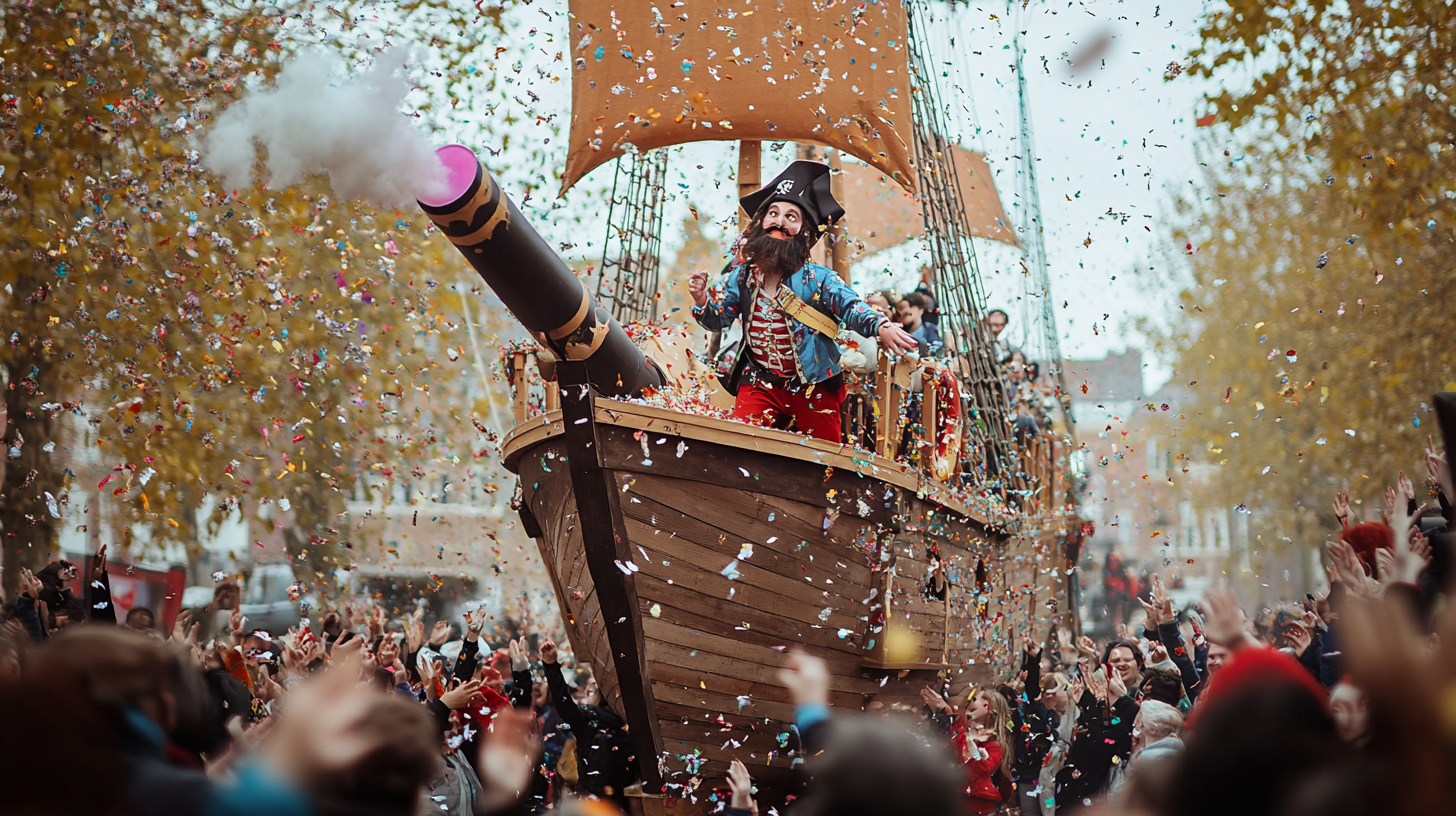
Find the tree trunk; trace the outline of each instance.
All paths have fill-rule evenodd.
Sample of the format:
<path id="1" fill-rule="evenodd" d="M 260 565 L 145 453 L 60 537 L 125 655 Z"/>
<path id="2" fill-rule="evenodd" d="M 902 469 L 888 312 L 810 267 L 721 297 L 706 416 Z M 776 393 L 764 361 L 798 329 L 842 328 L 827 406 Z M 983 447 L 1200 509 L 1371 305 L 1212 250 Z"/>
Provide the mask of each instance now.
<path id="1" fill-rule="evenodd" d="M 345 496 L 330 486 L 330 480 L 324 473 L 310 471 L 302 476 L 306 484 L 295 489 L 293 499 L 294 523 L 283 530 L 282 535 L 296 578 L 318 592 L 322 598 L 330 598 L 338 592 L 336 570 L 345 568 L 352 562 L 340 544 L 341 536 L 330 524 L 338 520 L 345 507 Z"/>
<path id="2" fill-rule="evenodd" d="M 0 444 L 4 476 L 0 494 L 0 535 L 3 539 L 4 597 L 14 599 L 22 566 L 36 571 L 51 559 L 57 536 L 57 520 L 48 509 L 47 492 L 58 501 L 63 492 L 65 470 L 61 453 L 43 450 L 55 438 L 59 422 L 40 406 L 49 401 L 60 402 L 57 375 L 44 341 L 44 313 L 13 295 L 9 307 L 8 335 L 0 339 L 9 346 L 4 367 L 5 412 Z M 34 290 L 39 284 L 27 274 L 12 287 L 16 295 Z"/>

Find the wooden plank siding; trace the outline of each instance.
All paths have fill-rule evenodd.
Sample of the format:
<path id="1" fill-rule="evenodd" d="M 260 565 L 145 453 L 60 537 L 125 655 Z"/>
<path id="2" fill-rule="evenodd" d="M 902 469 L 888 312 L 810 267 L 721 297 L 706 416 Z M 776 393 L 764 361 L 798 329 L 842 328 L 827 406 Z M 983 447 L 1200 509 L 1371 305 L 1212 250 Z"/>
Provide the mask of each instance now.
<path id="1" fill-rule="evenodd" d="M 802 648 L 826 660 L 830 669 L 830 703 L 837 709 L 860 710 L 872 698 L 899 709 L 920 710 L 920 688 L 949 682 L 953 696 L 1005 674 L 1027 637 L 1045 638 L 1051 615 L 1065 611 L 1066 584 L 1063 534 L 1053 525 L 1015 539 L 989 528 L 984 517 L 964 505 L 938 501 L 921 476 L 864 454 L 795 436 L 598 398 L 575 450 L 606 487 L 595 515 L 612 535 L 582 534 L 571 470 L 562 437 L 582 411 L 573 405 L 518 427 L 507 441 L 509 465 L 520 475 L 523 500 L 542 531 L 537 542 L 568 624 L 568 637 L 579 661 L 591 663 L 607 704 L 620 713 L 646 703 L 653 715 L 653 742 L 670 785 L 724 774 L 735 756 L 751 765 L 765 807 L 781 806 L 796 738 L 778 742 L 795 718 L 792 700 L 777 677 L 789 648 Z M 869 666 L 872 618 L 886 601 L 920 651 L 913 668 Z M 640 637 L 640 662 L 621 662 L 609 630 L 619 617 Z M 596 582 L 605 576 L 628 606 L 605 614 Z M 928 596 L 932 558 L 945 561 L 945 600 Z"/>

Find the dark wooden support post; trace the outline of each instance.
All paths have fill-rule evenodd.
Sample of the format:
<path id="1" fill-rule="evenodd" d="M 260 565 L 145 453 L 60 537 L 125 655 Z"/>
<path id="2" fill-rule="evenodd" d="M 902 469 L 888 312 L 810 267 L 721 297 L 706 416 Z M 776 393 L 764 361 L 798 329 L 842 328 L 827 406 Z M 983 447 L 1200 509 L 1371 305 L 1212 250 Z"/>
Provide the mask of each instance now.
<path id="1" fill-rule="evenodd" d="M 624 711 L 620 712 L 627 724 L 645 794 L 661 794 L 662 782 L 658 769 L 658 728 L 633 577 L 616 566 L 631 559 L 630 544 L 610 473 L 602 467 L 594 411 L 595 395 L 590 388 L 585 362 L 562 360 L 557 367 L 570 474 L 588 569 L 593 580 L 615 667 Z"/>

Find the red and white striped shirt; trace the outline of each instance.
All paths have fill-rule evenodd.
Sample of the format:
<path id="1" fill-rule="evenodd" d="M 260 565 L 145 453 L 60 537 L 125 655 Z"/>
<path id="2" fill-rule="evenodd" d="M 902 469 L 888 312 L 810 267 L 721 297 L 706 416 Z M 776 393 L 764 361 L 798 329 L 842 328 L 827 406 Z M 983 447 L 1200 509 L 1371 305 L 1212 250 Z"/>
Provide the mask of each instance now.
<path id="1" fill-rule="evenodd" d="M 749 356 L 754 362 L 773 373 L 789 378 L 798 377 L 793 338 L 787 319 L 770 295 L 759 286 L 746 333 Z"/>

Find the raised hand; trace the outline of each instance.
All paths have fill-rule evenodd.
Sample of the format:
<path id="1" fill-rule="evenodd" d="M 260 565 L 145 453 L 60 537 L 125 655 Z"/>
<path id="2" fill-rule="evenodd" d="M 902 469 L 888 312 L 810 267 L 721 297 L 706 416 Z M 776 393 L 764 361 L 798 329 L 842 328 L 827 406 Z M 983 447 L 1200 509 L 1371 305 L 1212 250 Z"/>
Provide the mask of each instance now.
<path id="1" fill-rule="evenodd" d="M 426 694 L 428 699 L 437 699 L 440 695 L 441 687 L 445 673 L 443 661 L 439 660 L 424 660 L 421 667 L 421 674 Z"/>
<path id="2" fill-rule="evenodd" d="M 1154 603 L 1150 603 L 1139 598 L 1136 598 L 1144 609 L 1145 613 L 1144 630 L 1151 632 L 1155 632 L 1160 622 L 1158 607 Z"/>
<path id="3" fill-rule="evenodd" d="M 422 618 L 417 615 L 411 617 L 405 627 L 406 641 L 408 647 L 408 651 L 412 654 L 418 652 L 424 643 L 424 626 Z"/>
<path id="4" fill-rule="evenodd" d="M 29 569 L 22 567 L 20 570 L 20 583 L 21 593 L 30 597 L 38 601 L 43 587 L 42 583 Z"/>
<path id="5" fill-rule="evenodd" d="M 727 780 L 732 793 L 730 804 L 730 808 L 739 810 L 756 811 L 756 806 L 752 799 L 752 784 L 750 775 L 744 763 L 735 758 L 731 763 Z"/>
<path id="6" fill-rule="evenodd" d="M 480 692 L 482 682 L 478 680 L 470 680 L 440 695 L 439 700 L 452 710 L 466 709 L 471 703 L 483 701 L 484 697 Z"/>
<path id="7" fill-rule="evenodd" d="M 1433 439 L 1428 436 L 1428 444 L 1426 450 L 1426 463 L 1429 482 L 1433 483 L 1445 496 L 1448 503 L 1453 503 L 1453 487 L 1451 469 L 1445 452 L 1441 452 L 1436 449 Z"/>
<path id="8" fill-rule="evenodd" d="M 94 560 L 94 565 L 91 574 L 93 580 L 100 581 L 107 571 L 107 551 L 108 547 L 106 544 L 102 544 L 99 549 Z"/>
<path id="9" fill-rule="evenodd" d="M 708 300 L 707 294 L 708 278 L 708 271 L 699 270 L 694 272 L 689 279 L 688 290 L 695 306 L 703 306 L 707 304 Z"/>
<path id="10" fill-rule="evenodd" d="M 1391 552 L 1390 579 L 1395 582 L 1414 584 L 1430 560 L 1430 547 L 1424 536 L 1417 527 L 1412 527 L 1404 533 L 1396 532 L 1395 542 Z M 1377 555 L 1385 554 L 1385 550 L 1378 550 Z"/>
<path id="11" fill-rule="evenodd" d="M 450 627 L 448 622 L 442 620 L 435 623 L 432 629 L 429 641 L 430 645 L 436 647 L 443 645 L 448 640 L 450 632 Z"/>
<path id="12" fill-rule="evenodd" d="M 1152 578 L 1152 602 L 1158 609 L 1159 623 L 1173 622 L 1175 617 L 1173 612 L 1172 599 L 1165 586 L 1160 576 L 1155 574 Z"/>
<path id="13" fill-rule="evenodd" d="M 1400 496 L 1407 503 L 1414 500 L 1415 494 L 1413 484 L 1402 470 L 1398 475 L 1398 484 Z"/>
<path id="14" fill-rule="evenodd" d="M 826 661 L 808 654 L 797 647 L 788 653 L 787 665 L 777 673 L 781 683 L 789 690 L 796 705 L 814 704 L 827 705 L 828 698 L 829 675 Z"/>
<path id="15" fill-rule="evenodd" d="M 404 667 L 399 663 L 400 657 L 397 645 L 392 637 L 385 637 L 378 648 L 377 655 L 378 665 L 383 668 L 394 668 L 401 671 Z"/>
<path id="16" fill-rule="evenodd" d="M 1397 496 L 1395 488 L 1387 486 L 1383 495 L 1383 507 L 1382 520 L 1389 524 L 1393 524 L 1396 516 L 1396 512 Z"/>
<path id="17" fill-rule="evenodd" d="M 1335 541 L 1327 546 L 1330 562 L 1327 569 L 1331 582 L 1338 581 L 1354 596 L 1367 598 L 1372 597 L 1369 581 L 1358 557 L 1351 546 L 1343 541 Z"/>
<path id="18" fill-rule="evenodd" d="M 241 644 L 245 634 L 244 629 L 247 618 L 241 613 L 240 605 L 231 610 L 228 621 L 228 632 L 235 644 Z"/>
<path id="19" fill-rule="evenodd" d="M 1169 659 L 1168 653 L 1164 644 L 1158 641 L 1153 641 L 1150 646 L 1150 655 L 1149 662 L 1154 664 L 1163 662 Z"/>
<path id="20" fill-rule="evenodd" d="M 1203 598 L 1206 612 L 1205 627 L 1208 639 L 1213 643 L 1223 646 L 1231 651 L 1236 651 L 1248 645 L 1248 636 L 1244 628 L 1243 612 L 1236 597 L 1225 587 L 1213 587 L 1206 591 Z"/>
<path id="21" fill-rule="evenodd" d="M 1336 494 L 1332 504 L 1336 518 L 1340 522 L 1342 529 L 1348 527 L 1349 509 L 1349 494 L 1348 490 L 1341 490 Z"/>
<path id="22" fill-rule="evenodd" d="M 1312 634 L 1302 621 L 1291 621 L 1285 633 L 1285 638 L 1293 649 L 1296 657 L 1303 655 L 1312 642 Z"/>
<path id="23" fill-rule="evenodd" d="M 1377 566 L 1377 579 L 1383 585 L 1387 585 L 1394 581 L 1395 565 L 1395 557 L 1390 551 L 1382 548 L 1375 551 Z"/>
<path id="24" fill-rule="evenodd" d="M 1107 683 L 1109 696 L 1107 701 L 1111 702 L 1116 700 L 1127 694 L 1128 690 L 1120 672 L 1116 671 L 1111 671 L 1107 673 Z"/>
<path id="25" fill-rule="evenodd" d="M 186 645 L 188 637 L 188 630 L 191 626 L 192 618 L 192 613 L 188 610 L 182 610 L 175 620 L 172 633 L 172 641 L 179 645 Z"/>
<path id="26" fill-rule="evenodd" d="M 557 646 L 550 637 L 543 635 L 540 639 L 538 646 L 538 656 L 541 663 L 546 664 L 556 664 L 558 657 Z"/>
<path id="27" fill-rule="evenodd" d="M 357 635 L 338 642 L 334 645 L 331 656 L 334 662 L 346 659 L 356 654 L 361 655 L 361 660 L 364 653 L 364 638 Z M 312 641 L 319 644 L 322 649 L 320 641 Z"/>
<path id="28" fill-rule="evenodd" d="M 1095 668 L 1100 662 L 1098 656 L 1096 647 L 1094 642 L 1090 637 L 1084 636 L 1077 639 L 1076 644 L 1076 648 L 1080 656 L 1088 660 L 1091 666 Z"/>
<path id="29" fill-rule="evenodd" d="M 951 706 L 945 701 L 943 697 L 929 686 L 925 684 L 920 691 L 920 696 L 928 708 L 933 712 L 938 713 L 942 711 L 951 712 Z"/>
<path id="30" fill-rule="evenodd" d="M 1086 687 L 1094 696 L 1101 700 L 1107 701 L 1108 684 L 1108 680 L 1106 675 L 1103 670 L 1099 669 L 1089 673 L 1085 672 L 1081 675 L 1085 678 Z"/>
<path id="31" fill-rule="evenodd" d="M 477 607 L 476 609 L 465 612 L 465 626 L 466 632 L 465 637 L 467 641 L 477 642 L 487 619 L 487 613 L 483 607 Z"/>
<path id="32" fill-rule="evenodd" d="M 508 641 L 508 648 L 511 661 L 511 668 L 513 672 L 525 671 L 529 670 L 529 653 L 527 647 L 526 639 L 523 637 L 518 640 L 514 640 Z"/>
<path id="33" fill-rule="evenodd" d="M 1201 617 L 1195 610 L 1189 610 L 1188 615 L 1189 621 L 1193 631 L 1192 642 L 1195 646 L 1204 646 L 1206 639 Z"/>

